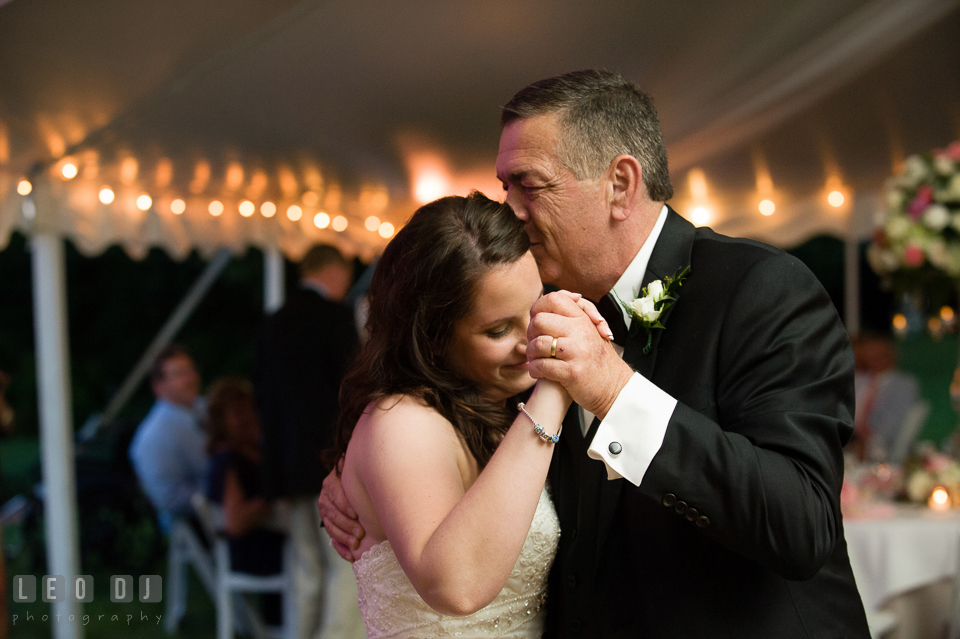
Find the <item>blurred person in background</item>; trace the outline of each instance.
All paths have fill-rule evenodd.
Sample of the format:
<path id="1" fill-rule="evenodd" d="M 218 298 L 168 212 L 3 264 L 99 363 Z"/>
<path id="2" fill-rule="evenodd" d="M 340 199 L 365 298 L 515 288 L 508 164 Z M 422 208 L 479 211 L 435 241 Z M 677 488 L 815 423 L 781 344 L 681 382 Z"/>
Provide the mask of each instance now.
<path id="1" fill-rule="evenodd" d="M 11 381 L 11 376 L 0 369 L 0 437 L 6 438 L 12 433 L 14 422 L 14 412 L 6 398 L 6 391 Z M 8 611 L 5 560 L 5 555 L 3 548 L 2 528 L 0 531 L 0 639 L 6 639 L 8 632 L 7 620 L 9 616 Z"/>
<path id="2" fill-rule="evenodd" d="M 901 463 L 903 459 L 891 459 L 892 447 L 906 421 L 909 410 L 920 400 L 920 387 L 914 376 L 899 369 L 898 358 L 894 343 L 890 336 L 878 333 L 864 333 L 853 341 L 856 370 L 855 375 L 856 406 L 854 435 L 848 446 L 860 460 Z"/>
<path id="3" fill-rule="evenodd" d="M 290 533 L 295 559 L 294 583 L 298 615 L 296 636 L 302 639 L 329 637 L 344 639 L 366 636 L 358 606 L 356 586 L 350 565 L 339 557 L 322 527 L 316 503 L 326 471 L 321 462 L 321 452 L 332 445 L 339 409 L 339 388 L 346 369 L 356 349 L 358 340 L 352 309 L 342 303 L 353 279 L 351 266 L 335 246 L 318 245 L 310 249 L 300 263 L 300 285 L 281 309 L 265 320 L 258 340 L 254 384 L 263 433 L 262 496 L 268 499 L 282 499 L 290 502 Z"/>
<path id="4" fill-rule="evenodd" d="M 285 537 L 281 532 L 263 526 L 273 513 L 271 503 L 258 496 L 260 479 L 261 446 L 261 432 L 251 383 L 238 378 L 222 378 L 211 385 L 208 395 L 208 438 L 207 451 L 210 456 L 207 484 L 207 497 L 222 507 L 224 531 L 227 535 L 232 570 L 258 575 L 272 575 L 282 571 L 282 550 Z M 268 625 L 279 626 L 282 622 L 281 596 L 276 593 L 265 593 L 260 600 L 264 620 Z"/>
<path id="5" fill-rule="evenodd" d="M 141 486 L 156 510 L 161 530 L 168 535 L 174 517 L 183 516 L 196 525 L 191 502 L 192 494 L 202 491 L 207 468 L 206 435 L 202 427 L 206 418 L 205 400 L 199 395 L 201 381 L 192 357 L 186 349 L 178 344 L 163 349 L 156 359 L 150 373 L 152 388 L 157 399 L 150 411 L 138 427 L 129 447 L 128 454 Z"/>

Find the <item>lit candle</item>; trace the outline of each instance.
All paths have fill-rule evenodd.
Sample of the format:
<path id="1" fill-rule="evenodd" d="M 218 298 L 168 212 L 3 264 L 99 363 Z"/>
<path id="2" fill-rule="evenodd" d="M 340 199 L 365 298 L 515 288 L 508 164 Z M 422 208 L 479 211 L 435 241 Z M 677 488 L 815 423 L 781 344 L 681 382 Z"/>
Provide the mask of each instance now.
<path id="1" fill-rule="evenodd" d="M 949 494 L 945 488 L 938 486 L 933 491 L 928 501 L 928 505 L 931 509 L 941 511 L 949 509 L 951 505 L 951 502 Z"/>

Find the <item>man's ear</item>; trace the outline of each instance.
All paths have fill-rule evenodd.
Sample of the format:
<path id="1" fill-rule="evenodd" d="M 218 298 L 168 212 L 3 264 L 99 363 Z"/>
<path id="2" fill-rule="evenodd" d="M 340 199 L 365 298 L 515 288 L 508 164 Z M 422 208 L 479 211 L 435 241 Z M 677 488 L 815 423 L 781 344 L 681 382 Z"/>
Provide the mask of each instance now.
<path id="1" fill-rule="evenodd" d="M 625 221 L 638 206 L 642 198 L 644 191 L 642 180 L 642 168 L 638 160 L 630 155 L 624 154 L 618 156 L 612 160 L 608 168 L 607 174 L 609 189 L 611 216 L 618 221 Z"/>

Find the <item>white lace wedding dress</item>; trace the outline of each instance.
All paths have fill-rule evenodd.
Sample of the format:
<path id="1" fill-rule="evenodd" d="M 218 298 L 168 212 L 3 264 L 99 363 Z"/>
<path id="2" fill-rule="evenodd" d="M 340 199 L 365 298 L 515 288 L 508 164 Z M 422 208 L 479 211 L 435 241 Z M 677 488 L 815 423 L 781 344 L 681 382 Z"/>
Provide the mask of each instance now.
<path id="1" fill-rule="evenodd" d="M 506 584 L 491 604 L 476 613 L 461 617 L 449 616 L 434 611 L 421 598 L 403 571 L 388 541 L 372 546 L 353 566 L 358 588 L 360 606 L 369 639 L 426 639 L 438 637 L 535 639 L 542 635 L 545 612 L 547 577 L 555 555 L 560 534 L 559 522 L 549 495 L 545 488 L 541 495 L 531 527 L 517 562 Z"/>

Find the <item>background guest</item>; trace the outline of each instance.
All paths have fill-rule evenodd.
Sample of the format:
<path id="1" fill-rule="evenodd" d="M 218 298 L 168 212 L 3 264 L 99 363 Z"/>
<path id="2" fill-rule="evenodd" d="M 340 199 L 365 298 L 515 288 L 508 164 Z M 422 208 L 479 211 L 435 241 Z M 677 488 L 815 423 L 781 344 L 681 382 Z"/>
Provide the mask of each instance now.
<path id="1" fill-rule="evenodd" d="M 301 639 L 325 637 L 349 638 L 365 636 L 352 569 L 331 547 L 326 532 L 322 530 L 316 501 L 326 472 L 321 462 L 321 452 L 332 444 L 338 409 L 339 388 L 348 362 L 358 343 L 352 310 L 341 303 L 350 287 L 352 269 L 339 251 L 330 245 L 317 245 L 308 252 L 300 264 L 301 283 L 283 307 L 265 321 L 258 341 L 254 382 L 263 431 L 262 495 L 269 499 L 288 499 L 291 507 L 291 540 L 296 558 L 294 580 L 297 599 L 297 636 Z"/>
<path id="2" fill-rule="evenodd" d="M 259 421 L 255 407 L 252 385 L 248 382 L 237 378 L 224 378 L 211 385 L 208 395 L 208 442 L 207 451 L 210 455 L 207 496 L 223 507 L 224 529 L 228 537 L 232 570 L 260 575 L 271 575 L 282 571 L 282 549 L 285 536 L 281 532 L 260 527 L 273 513 L 271 504 L 258 496 L 261 453 L 260 449 L 261 437 Z M 280 625 L 282 621 L 280 596 L 274 592 L 261 596 L 261 608 L 265 622 L 270 625 Z"/>
<path id="3" fill-rule="evenodd" d="M 202 427 L 205 417 L 205 401 L 199 396 L 200 378 L 191 355 L 183 346 L 172 345 L 160 352 L 151 370 L 152 388 L 157 400 L 136 431 L 129 448 L 129 457 L 142 487 L 156 510 L 161 529 L 168 534 L 174 517 L 179 516 L 194 518 L 190 502 L 192 494 L 202 491 L 207 466 L 206 435 Z"/>
<path id="4" fill-rule="evenodd" d="M 867 333 L 856 338 L 853 343 L 856 366 L 855 380 L 856 396 L 856 408 L 854 437 L 849 445 L 860 460 L 885 461 L 901 463 L 903 459 L 893 459 L 900 455 L 892 449 L 896 439 L 905 424 L 909 411 L 920 399 L 920 389 L 917 380 L 910 374 L 898 369 L 898 359 L 893 341 L 889 336 L 876 333 Z"/>

